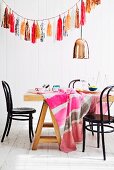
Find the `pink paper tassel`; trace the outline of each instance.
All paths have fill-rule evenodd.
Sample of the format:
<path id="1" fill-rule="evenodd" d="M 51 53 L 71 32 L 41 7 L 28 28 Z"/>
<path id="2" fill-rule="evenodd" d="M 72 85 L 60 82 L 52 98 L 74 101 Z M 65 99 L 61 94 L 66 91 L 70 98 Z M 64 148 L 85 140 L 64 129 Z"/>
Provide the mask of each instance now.
<path id="1" fill-rule="evenodd" d="M 57 40 L 59 41 L 63 39 L 62 30 L 62 20 L 60 16 L 59 17 L 57 24 Z"/>
<path id="2" fill-rule="evenodd" d="M 86 18 L 85 11 L 86 13 L 85 5 L 84 1 L 82 1 L 81 6 L 81 19 L 80 24 L 83 25 L 85 24 L 85 18 L 86 20 L 85 16 Z"/>

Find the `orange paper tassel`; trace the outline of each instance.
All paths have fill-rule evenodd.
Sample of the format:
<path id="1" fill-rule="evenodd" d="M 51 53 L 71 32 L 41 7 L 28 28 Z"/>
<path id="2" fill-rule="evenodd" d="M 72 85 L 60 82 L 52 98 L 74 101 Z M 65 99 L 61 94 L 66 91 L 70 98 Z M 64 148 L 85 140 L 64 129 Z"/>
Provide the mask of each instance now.
<path id="1" fill-rule="evenodd" d="M 47 27 L 47 36 L 52 36 L 52 26 L 49 20 Z"/>
<path id="2" fill-rule="evenodd" d="M 69 13 L 69 9 L 68 12 L 68 13 L 66 17 L 65 24 L 65 28 L 67 32 L 71 27 L 71 17 Z"/>
<path id="3" fill-rule="evenodd" d="M 36 26 L 36 39 L 40 39 L 41 37 L 41 30 L 39 25 L 37 21 Z"/>
<path id="4" fill-rule="evenodd" d="M 80 27 L 79 20 L 79 9 L 77 5 L 76 4 L 76 9 L 75 22 L 75 28 L 79 28 Z"/>
<path id="5" fill-rule="evenodd" d="M 101 0 L 91 0 L 91 7 L 94 8 L 96 7 L 94 6 L 101 4 Z"/>
<path id="6" fill-rule="evenodd" d="M 91 9 L 91 0 L 86 0 L 86 12 L 90 13 Z"/>
<path id="7" fill-rule="evenodd" d="M 26 20 L 22 21 L 20 31 L 21 36 L 25 36 L 25 21 Z"/>

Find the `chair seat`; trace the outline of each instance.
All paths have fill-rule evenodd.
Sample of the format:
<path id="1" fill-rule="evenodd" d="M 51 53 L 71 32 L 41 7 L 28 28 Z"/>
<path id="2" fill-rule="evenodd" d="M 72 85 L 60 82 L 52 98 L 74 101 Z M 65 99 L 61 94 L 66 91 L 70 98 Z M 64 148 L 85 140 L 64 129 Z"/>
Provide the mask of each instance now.
<path id="1" fill-rule="evenodd" d="M 89 122 L 96 123 L 100 123 L 101 121 L 101 119 L 100 114 L 96 114 L 92 115 L 88 114 L 84 116 L 84 120 Z M 109 115 L 103 115 L 103 123 L 109 123 L 108 116 Z M 114 117 L 110 116 L 110 122 L 114 122 Z"/>
<path id="2" fill-rule="evenodd" d="M 19 113 L 23 114 L 27 114 L 34 113 L 37 111 L 33 108 L 22 107 L 18 108 L 14 108 L 12 109 L 12 113 L 17 114 L 21 114 Z"/>

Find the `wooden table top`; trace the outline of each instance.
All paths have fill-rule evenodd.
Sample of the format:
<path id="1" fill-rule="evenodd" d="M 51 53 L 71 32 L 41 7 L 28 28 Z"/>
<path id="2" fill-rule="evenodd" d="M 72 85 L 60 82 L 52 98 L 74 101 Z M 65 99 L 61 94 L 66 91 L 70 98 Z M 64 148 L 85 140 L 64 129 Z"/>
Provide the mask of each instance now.
<path id="1" fill-rule="evenodd" d="M 41 94 L 28 93 L 30 92 L 24 94 L 24 101 L 43 101 L 44 99 L 43 95 Z M 98 91 L 94 92 L 84 91 L 86 92 L 82 91 L 83 92 L 87 94 L 98 94 L 101 92 L 96 92 Z M 109 102 L 114 102 L 114 95 L 110 95 L 109 100 L 111 101 Z M 104 100 L 105 101 L 106 101 L 105 97 Z"/>
<path id="2" fill-rule="evenodd" d="M 24 95 L 24 101 L 43 101 L 44 99 L 44 97 L 40 94 L 27 93 L 25 94 Z"/>

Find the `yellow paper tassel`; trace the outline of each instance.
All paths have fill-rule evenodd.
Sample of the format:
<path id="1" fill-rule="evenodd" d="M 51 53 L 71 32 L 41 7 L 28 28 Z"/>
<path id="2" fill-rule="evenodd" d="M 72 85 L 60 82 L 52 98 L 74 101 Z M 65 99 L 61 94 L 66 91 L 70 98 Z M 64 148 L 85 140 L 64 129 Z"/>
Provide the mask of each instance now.
<path id="1" fill-rule="evenodd" d="M 36 26 L 36 34 L 35 32 L 36 36 L 36 39 L 40 39 L 41 37 L 41 30 L 39 25 L 37 21 Z"/>
<path id="2" fill-rule="evenodd" d="M 65 26 L 66 31 L 68 31 L 71 27 L 71 17 L 69 13 L 69 9 L 68 12 L 68 13 L 66 17 Z"/>
<path id="3" fill-rule="evenodd" d="M 25 22 L 25 18 L 24 21 L 22 21 L 20 29 L 20 34 L 21 36 L 25 36 L 25 27 L 26 23 Z"/>
<path id="4" fill-rule="evenodd" d="M 47 36 L 52 36 L 52 26 L 49 20 L 47 27 Z"/>

